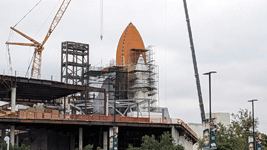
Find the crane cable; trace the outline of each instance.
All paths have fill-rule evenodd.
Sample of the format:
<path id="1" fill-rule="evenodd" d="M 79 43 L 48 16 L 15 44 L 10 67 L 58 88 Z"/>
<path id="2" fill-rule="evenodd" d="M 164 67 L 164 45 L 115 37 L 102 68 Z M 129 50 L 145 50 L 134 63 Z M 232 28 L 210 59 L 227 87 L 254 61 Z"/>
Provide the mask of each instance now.
<path id="1" fill-rule="evenodd" d="M 47 21 L 51 15 L 52 13 L 55 9 L 58 4 L 59 4 L 60 0 L 58 0 L 57 4 L 55 6 L 50 13 L 46 19 L 37 32 L 34 36 L 34 39 Z M 26 78 L 28 76 L 29 70 L 31 66 L 35 55 L 35 50 L 32 56 L 32 58 L 30 62 L 26 73 L 25 76 Z M 38 1 L 40 2 L 42 0 Z"/>
<path id="2" fill-rule="evenodd" d="M 28 75 L 30 67 L 33 61 L 35 53 L 35 52 L 34 50 L 34 55 L 33 55 L 28 67 L 27 71 L 25 75 L 26 78 L 29 74 Z"/>
<path id="3" fill-rule="evenodd" d="M 46 19 L 42 25 L 34 36 L 35 38 L 36 36 L 42 28 L 49 18 L 54 11 L 61 0 L 58 0 L 57 4 L 56 4 Z"/>
<path id="4" fill-rule="evenodd" d="M 12 75 L 12 68 L 11 57 L 10 53 L 9 44 L 6 44 L 7 52 L 7 59 L 6 57 L 7 61 L 8 71 L 10 71 Z M 14 32 L 10 31 L 8 39 L 8 41 L 12 38 L 13 34 L 13 33 Z"/>
<path id="5" fill-rule="evenodd" d="M 165 103 L 166 108 L 168 104 L 168 102 L 166 92 L 166 75 L 167 77 L 166 73 L 167 75 L 166 64 L 166 54 L 167 56 L 166 51 L 166 0 L 165 0 L 164 7 L 164 62 L 165 60 L 164 67 L 165 71 L 164 78 L 164 85 L 165 83 L 164 87 L 164 91 Z"/>
<path id="6" fill-rule="evenodd" d="M 8 68 L 11 72 L 12 75 L 12 68 L 11 57 L 10 53 L 9 44 L 6 45 L 7 51 L 7 52 L 8 57 L 7 55 L 8 59 L 7 57 L 8 61 L 7 59 L 8 67 Z M 35 5 L 27 14 L 22 17 L 22 19 L 21 19 L 12 27 L 15 28 L 29 13 L 43 0 L 41 0 L 36 4 Z M 13 33 L 11 29 L 8 37 L 8 40 L 6 41 L 10 41 L 12 39 Z"/>
<path id="7" fill-rule="evenodd" d="M 12 27 L 14 28 L 28 15 L 39 3 L 43 0 L 40 0 L 27 14 L 17 23 Z"/>
<path id="8" fill-rule="evenodd" d="M 100 38 L 102 42 L 103 36 L 103 0 L 100 0 Z"/>

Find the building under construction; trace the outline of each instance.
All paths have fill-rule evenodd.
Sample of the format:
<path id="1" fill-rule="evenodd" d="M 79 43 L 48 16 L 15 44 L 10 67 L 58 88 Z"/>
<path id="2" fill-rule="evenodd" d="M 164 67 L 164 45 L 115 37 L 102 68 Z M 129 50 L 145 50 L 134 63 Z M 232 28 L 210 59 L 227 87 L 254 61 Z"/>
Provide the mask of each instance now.
<path id="1" fill-rule="evenodd" d="M 176 144 L 181 144 L 187 149 L 192 149 L 193 145 L 197 141 L 197 136 L 193 130 L 180 119 L 174 119 L 170 118 L 167 108 L 159 108 L 157 95 L 158 91 L 158 70 L 155 64 L 153 46 L 149 46 L 145 48 L 143 41 L 138 31 L 131 22 L 126 28 L 120 38 L 117 49 L 116 61 L 105 67 L 96 67 L 90 65 L 89 56 L 89 44 L 79 43 L 67 41 L 62 43 L 61 52 L 61 82 L 0 75 L 0 99 L 9 103 L 1 107 L 1 125 L 2 131 L 1 135 L 2 139 L 9 134 L 12 143 L 30 145 L 32 149 L 44 149 L 73 150 L 77 148 L 81 149 L 88 144 L 93 144 L 95 149 L 101 147 L 106 150 L 109 149 L 118 149 L 122 150 L 127 148 L 129 144 L 136 146 L 140 146 L 144 135 L 154 135 L 159 140 L 162 133 L 167 131 L 171 132 Z M 12 111 L 6 111 L 10 106 Z M 119 127 L 113 132 L 114 127 Z"/>

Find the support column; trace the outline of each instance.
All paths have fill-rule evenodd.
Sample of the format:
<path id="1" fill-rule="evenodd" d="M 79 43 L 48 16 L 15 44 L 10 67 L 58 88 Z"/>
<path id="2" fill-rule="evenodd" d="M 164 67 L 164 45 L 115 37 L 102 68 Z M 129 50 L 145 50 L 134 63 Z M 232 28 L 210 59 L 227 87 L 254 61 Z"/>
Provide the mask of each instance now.
<path id="1" fill-rule="evenodd" d="M 15 112 L 16 98 L 16 88 L 14 87 L 12 87 L 11 92 L 11 112 Z"/>
<path id="2" fill-rule="evenodd" d="M 66 110 L 66 97 L 64 97 L 64 118 L 65 120 Z"/>
<path id="3" fill-rule="evenodd" d="M 179 132 L 178 131 L 174 126 L 173 124 L 171 130 L 172 136 L 174 140 L 175 145 L 178 145 L 179 139 Z"/>
<path id="4" fill-rule="evenodd" d="M 109 97 L 105 89 L 104 91 L 104 102 L 105 100 L 104 104 L 105 102 L 104 107 L 104 115 L 108 116 L 108 99 Z"/>
<path id="5" fill-rule="evenodd" d="M 67 109 L 67 114 L 70 114 L 71 110 L 70 105 L 70 101 L 69 97 L 66 101 Z"/>
<path id="6" fill-rule="evenodd" d="M 15 125 L 11 125 L 10 130 L 10 142 L 12 146 L 14 146 L 15 140 Z"/>
<path id="7" fill-rule="evenodd" d="M 79 150 L 82 150 L 83 148 L 83 128 L 81 127 L 79 127 Z"/>
<path id="8" fill-rule="evenodd" d="M 2 129 L 1 130 L 1 142 L 3 142 L 5 137 L 6 137 L 6 129 L 4 128 Z"/>
<path id="9" fill-rule="evenodd" d="M 148 99 L 148 118 L 150 118 L 150 99 Z"/>
<path id="10" fill-rule="evenodd" d="M 71 133 L 70 136 L 70 150 L 75 150 L 75 135 Z"/>
<path id="11" fill-rule="evenodd" d="M 17 134 L 16 137 L 16 144 L 19 145 L 19 134 Z"/>
<path id="12" fill-rule="evenodd" d="M 87 114 L 87 102 L 88 94 L 87 90 L 85 90 L 85 114 Z"/>
<path id="13" fill-rule="evenodd" d="M 103 133 L 103 150 L 108 150 L 108 133 L 109 132 L 105 131 Z"/>
<path id="14" fill-rule="evenodd" d="M 139 103 L 137 103 L 137 117 L 139 117 Z"/>

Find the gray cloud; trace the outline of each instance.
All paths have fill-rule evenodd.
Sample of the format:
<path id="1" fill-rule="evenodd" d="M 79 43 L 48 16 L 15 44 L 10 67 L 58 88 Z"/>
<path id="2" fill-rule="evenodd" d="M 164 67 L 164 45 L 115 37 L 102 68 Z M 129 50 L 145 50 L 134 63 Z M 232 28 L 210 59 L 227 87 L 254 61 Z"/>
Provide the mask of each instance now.
<path id="1" fill-rule="evenodd" d="M 50 79 L 52 74 L 58 80 L 60 76 L 60 58 L 61 42 L 68 40 L 90 44 L 90 64 L 95 65 L 100 64 L 102 59 L 102 65 L 108 64 L 111 59 L 115 59 L 118 41 L 125 27 L 131 22 L 136 26 L 144 40 L 145 45 L 155 45 L 155 56 L 160 72 L 160 105 L 169 107 L 171 117 L 180 118 L 187 122 L 201 122 L 192 61 L 182 1 L 166 0 L 166 12 L 165 8 L 165 1 L 145 0 L 122 0 L 104 1 L 104 39 L 100 42 L 99 1 L 72 1 L 63 18 L 46 44 L 43 54 L 42 77 Z M 238 0 L 234 1 L 228 0 L 221 1 L 217 0 L 206 0 L 200 1 L 188 1 L 188 6 L 195 46 L 204 102 L 206 111 L 208 110 L 208 77 L 201 74 L 214 69 L 219 73 L 212 75 L 212 107 L 214 112 L 226 112 L 235 113 L 241 108 L 251 110 L 251 104 L 246 101 L 256 97 L 260 100 L 255 104 L 255 116 L 259 117 L 260 122 L 259 131 L 267 133 L 265 126 L 267 122 L 265 118 L 267 104 L 265 100 L 267 88 L 266 80 L 267 32 L 266 28 L 267 20 L 266 0 L 251 1 L 247 0 Z M 9 27 L 17 23 L 38 1 L 13 1 L 1 0 L 0 5 L 0 35 L 0 73 L 7 69 L 5 41 L 9 38 Z M 55 12 L 59 8 L 54 0 L 45 0 L 17 26 L 19 30 L 35 38 L 41 42 L 46 33 Z M 34 50 L 27 47 L 10 46 L 13 70 L 17 70 L 18 73 L 24 75 L 27 69 L 29 61 Z M 13 41 L 26 42 L 26 40 L 13 32 Z M 44 21 L 56 5 L 56 8 L 45 24 Z M 36 34 L 43 23 L 43 28 Z"/>

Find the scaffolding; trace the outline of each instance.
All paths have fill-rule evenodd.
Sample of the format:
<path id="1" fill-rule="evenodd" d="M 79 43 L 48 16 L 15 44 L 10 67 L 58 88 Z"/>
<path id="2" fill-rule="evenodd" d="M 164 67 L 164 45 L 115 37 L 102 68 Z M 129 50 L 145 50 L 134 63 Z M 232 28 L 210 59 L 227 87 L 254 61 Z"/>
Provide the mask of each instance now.
<path id="1" fill-rule="evenodd" d="M 157 85 L 158 79 L 155 62 L 153 57 L 154 53 L 153 50 L 153 46 L 150 46 L 146 49 L 133 49 L 129 50 L 132 51 L 129 59 L 132 63 L 126 66 L 115 66 L 111 65 L 105 68 L 99 67 L 90 66 L 89 71 L 84 74 L 84 78 L 87 79 L 90 87 L 95 87 L 105 89 L 107 94 L 107 113 L 114 114 L 114 110 L 121 116 L 131 115 L 135 114 L 132 112 L 136 111 L 138 116 L 143 116 L 142 112 L 149 112 L 153 110 L 157 101 L 156 97 L 157 91 Z M 104 114 L 104 99 L 105 95 L 103 93 L 89 92 L 91 98 L 89 102 L 91 103 L 92 108 L 90 112 L 91 114 L 102 115 Z"/>
<path id="2" fill-rule="evenodd" d="M 61 82 L 68 83 L 66 84 L 81 85 L 88 85 L 88 80 L 83 79 L 82 76 L 83 74 L 89 70 L 89 44 L 85 44 L 67 41 L 66 42 L 62 42 L 61 53 Z"/>
<path id="3" fill-rule="evenodd" d="M 143 101 L 141 100 L 149 99 L 150 103 L 142 103 L 144 104 L 140 106 L 143 111 L 152 111 L 147 109 L 152 106 L 152 108 L 156 107 L 157 99 L 156 97 L 157 91 L 158 74 L 156 71 L 157 66 L 155 65 L 154 54 L 154 46 L 148 46 L 145 50 L 137 49 L 131 49 L 133 55 L 132 56 L 137 58 L 130 58 L 133 59 L 138 60 L 136 64 L 135 64 L 131 66 L 135 66 L 135 69 L 129 72 L 131 77 L 130 80 L 130 91 L 132 94 L 134 99 L 142 99 L 137 101 L 139 102 Z M 141 55 L 136 55 L 136 54 L 140 54 Z"/>
<path id="4" fill-rule="evenodd" d="M 142 112 L 146 112 L 150 113 L 156 106 L 157 98 L 156 99 L 157 91 L 158 74 L 156 71 L 157 66 L 155 64 L 153 46 L 150 46 L 145 49 L 130 49 L 131 52 L 128 60 L 132 63 L 126 66 L 116 66 L 112 63 L 107 67 L 97 67 L 89 65 L 89 45 L 80 43 L 71 42 L 67 41 L 62 43 L 62 47 L 61 78 L 61 82 L 77 85 L 82 85 L 89 87 L 105 89 L 106 93 L 93 91 L 89 91 L 85 93 L 76 94 L 69 97 L 69 102 L 73 102 L 71 107 L 79 107 L 85 114 L 100 115 L 104 115 L 115 114 L 114 110 L 120 115 L 125 116 L 130 114 L 132 117 L 135 111 L 137 116 L 143 116 Z M 107 100 L 105 104 L 105 96 Z M 72 113 L 76 113 L 73 110 Z"/>
<path id="5" fill-rule="evenodd" d="M 89 44 L 78 43 L 69 41 L 65 41 L 67 42 L 62 42 L 61 49 L 61 82 L 68 83 L 66 84 L 81 85 L 88 86 L 89 84 L 89 80 L 82 77 L 84 73 L 89 71 Z M 85 106 L 85 100 L 90 99 L 87 93 L 83 92 L 69 96 L 68 97 L 67 103 L 71 106 L 68 107 L 72 107 L 72 113 L 74 114 L 77 112 L 73 109 L 75 108 L 77 111 L 77 106 L 81 108 L 82 112 L 93 107 L 89 104 L 86 109 Z M 76 106 L 70 103 L 71 102 L 75 102 Z M 62 100 L 64 99 L 60 100 L 58 101 L 64 101 Z M 60 102 L 63 103 L 65 102 Z"/>

